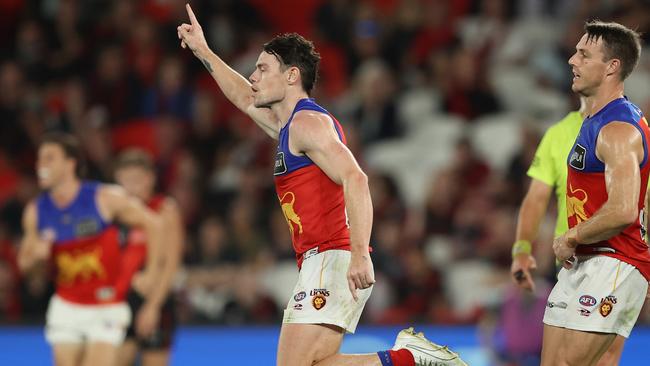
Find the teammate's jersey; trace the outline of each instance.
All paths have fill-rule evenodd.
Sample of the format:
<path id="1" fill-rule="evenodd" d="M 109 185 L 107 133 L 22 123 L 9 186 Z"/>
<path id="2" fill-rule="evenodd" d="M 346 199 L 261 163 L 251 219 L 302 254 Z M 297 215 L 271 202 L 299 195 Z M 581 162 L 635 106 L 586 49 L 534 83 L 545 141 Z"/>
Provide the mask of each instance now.
<path id="1" fill-rule="evenodd" d="M 560 121 L 549 128 L 544 135 L 536 151 L 534 159 L 527 172 L 527 176 L 538 180 L 554 188 L 557 200 L 557 217 L 555 229 L 555 237 L 558 237 L 565 233 L 568 229 L 566 205 L 566 191 L 567 169 L 566 159 L 569 152 L 574 144 L 582 123 L 582 116 L 578 111 L 571 112 Z"/>
<path id="2" fill-rule="evenodd" d="M 88 304 L 113 303 L 123 301 L 116 293 L 114 286 L 119 274 L 120 256 L 118 233 L 117 227 L 105 221 L 100 212 L 96 200 L 97 191 L 101 185 L 95 182 L 82 182 L 76 198 L 67 206 L 63 208 L 57 207 L 47 191 L 37 197 L 37 227 L 40 235 L 54 236 L 52 255 L 56 276 L 55 281 L 57 294 L 64 299 L 75 303 Z"/>
<path id="3" fill-rule="evenodd" d="M 624 98 L 619 98 L 609 103 L 593 116 L 585 119 L 577 139 L 567 159 L 568 166 L 567 193 L 567 213 L 569 227 L 573 227 L 593 216 L 608 199 L 604 174 L 605 164 L 596 157 L 596 144 L 600 130 L 609 123 L 615 121 L 628 123 L 638 129 L 642 136 L 644 155 L 640 165 L 640 189 L 637 207 L 639 212 L 637 220 L 617 235 L 605 241 L 589 245 L 580 245 L 577 249 L 577 254 L 600 254 L 613 257 L 633 265 L 643 274 L 645 278 L 650 279 L 650 254 L 645 239 L 645 230 L 643 226 L 645 197 L 650 169 L 648 162 L 648 148 L 647 144 L 650 139 L 650 131 L 646 120 L 639 108 Z"/>
<path id="4" fill-rule="evenodd" d="M 343 187 L 334 182 L 312 161 L 306 156 L 293 155 L 289 149 L 289 132 L 293 117 L 298 111 L 308 110 L 326 114 L 332 119 L 334 126 L 341 141 L 346 144 L 345 136 L 338 121 L 323 108 L 315 103 L 312 99 L 302 99 L 297 104 L 287 123 L 280 131 L 275 163 L 274 174 L 276 190 L 282 211 L 289 226 L 299 267 L 301 265 L 304 253 L 315 248 L 320 252 L 331 249 L 350 249 L 350 238 L 344 199 Z"/>
<path id="5" fill-rule="evenodd" d="M 116 288 L 118 293 L 122 295 L 128 292 L 134 274 L 143 268 L 145 264 L 147 253 L 146 235 L 143 229 L 139 228 L 121 228 L 123 234 L 122 242 L 121 271 Z M 155 212 L 160 212 L 165 200 L 165 195 L 155 195 L 147 202 L 147 206 Z"/>

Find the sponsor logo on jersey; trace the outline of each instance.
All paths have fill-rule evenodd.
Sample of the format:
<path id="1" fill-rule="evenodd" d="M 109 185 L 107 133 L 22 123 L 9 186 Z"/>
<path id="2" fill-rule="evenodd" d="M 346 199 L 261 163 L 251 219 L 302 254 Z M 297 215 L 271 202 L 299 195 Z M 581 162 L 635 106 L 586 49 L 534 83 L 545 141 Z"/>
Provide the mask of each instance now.
<path id="1" fill-rule="evenodd" d="M 590 316 L 591 315 L 591 311 L 583 308 L 580 308 L 579 311 L 580 315 L 586 317 Z"/>
<path id="2" fill-rule="evenodd" d="M 284 152 L 280 151 L 279 150 L 276 154 L 275 162 L 274 167 L 274 175 L 279 175 L 283 174 L 287 172 L 287 168 L 285 160 Z"/>
<path id="3" fill-rule="evenodd" d="M 569 165 L 574 168 L 578 170 L 584 170 L 585 166 L 586 152 L 587 152 L 586 148 L 580 145 L 581 144 L 576 144 L 573 151 L 570 156 Z"/>
<path id="4" fill-rule="evenodd" d="M 98 233 L 100 226 L 96 219 L 92 218 L 81 218 L 75 225 L 74 230 L 76 236 L 80 237 L 89 236 Z"/>

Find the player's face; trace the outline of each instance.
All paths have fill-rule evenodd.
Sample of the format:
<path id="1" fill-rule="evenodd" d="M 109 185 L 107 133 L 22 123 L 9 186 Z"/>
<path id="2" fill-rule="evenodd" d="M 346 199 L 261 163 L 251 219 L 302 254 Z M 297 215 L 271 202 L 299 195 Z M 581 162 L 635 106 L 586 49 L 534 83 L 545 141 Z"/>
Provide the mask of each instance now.
<path id="1" fill-rule="evenodd" d="M 115 178 L 117 183 L 124 187 L 127 192 L 132 195 L 144 200 L 148 199 L 153 193 L 155 182 L 154 174 L 148 170 L 137 166 L 129 166 L 118 169 L 115 173 Z"/>
<path id="2" fill-rule="evenodd" d="M 64 150 L 60 145 L 53 143 L 46 143 L 41 145 L 38 151 L 37 164 L 36 163 L 38 182 L 41 189 L 49 189 L 56 185 L 67 177 L 74 175 L 75 163 L 74 159 L 66 157 Z"/>
<path id="3" fill-rule="evenodd" d="M 263 51 L 258 58 L 255 71 L 249 78 L 252 85 L 252 89 L 255 107 L 262 108 L 268 108 L 284 99 L 287 78 L 284 69 L 276 56 Z"/>
<path id="4" fill-rule="evenodd" d="M 610 61 L 604 61 L 603 46 L 602 38 L 587 40 L 587 34 L 584 34 L 576 46 L 576 53 L 567 61 L 571 66 L 574 75 L 572 85 L 572 90 L 584 96 L 588 96 L 593 95 L 605 78 Z"/>

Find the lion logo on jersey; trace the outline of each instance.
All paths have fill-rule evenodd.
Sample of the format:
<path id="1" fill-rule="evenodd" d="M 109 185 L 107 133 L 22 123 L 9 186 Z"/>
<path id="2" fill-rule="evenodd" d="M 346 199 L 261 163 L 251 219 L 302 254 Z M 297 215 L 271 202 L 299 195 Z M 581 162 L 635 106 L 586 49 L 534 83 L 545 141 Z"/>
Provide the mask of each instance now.
<path id="1" fill-rule="evenodd" d="M 588 196 L 586 192 L 582 189 L 578 189 L 574 190 L 570 184 L 570 194 L 567 194 L 567 215 L 570 219 L 570 217 L 576 216 L 577 224 L 588 219 L 588 217 L 584 209 L 584 206 L 588 200 Z M 577 193 L 580 193 L 585 196 L 582 199 L 578 198 Z"/>
<path id="2" fill-rule="evenodd" d="M 89 280 L 94 276 L 101 278 L 106 276 L 105 270 L 100 261 L 102 251 L 101 248 L 97 248 L 92 251 L 79 254 L 63 253 L 56 255 L 56 261 L 58 269 L 57 283 L 64 285 L 69 285 L 79 278 L 85 282 Z"/>
<path id="3" fill-rule="evenodd" d="M 300 217 L 294 210 L 295 196 L 293 192 L 287 192 L 280 198 L 279 198 L 281 206 L 282 211 L 287 222 L 292 236 L 294 232 L 294 225 L 298 226 L 298 233 L 302 234 L 303 230 Z"/>

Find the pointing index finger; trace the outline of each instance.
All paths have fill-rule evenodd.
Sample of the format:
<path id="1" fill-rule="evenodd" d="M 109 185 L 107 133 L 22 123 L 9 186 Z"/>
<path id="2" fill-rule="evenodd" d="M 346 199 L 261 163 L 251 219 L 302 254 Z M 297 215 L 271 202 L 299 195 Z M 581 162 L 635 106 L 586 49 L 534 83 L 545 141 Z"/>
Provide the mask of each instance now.
<path id="1" fill-rule="evenodd" d="M 195 15 L 189 3 L 186 3 L 186 8 L 191 24 L 194 25 L 198 24 L 198 20 L 197 20 Z"/>

